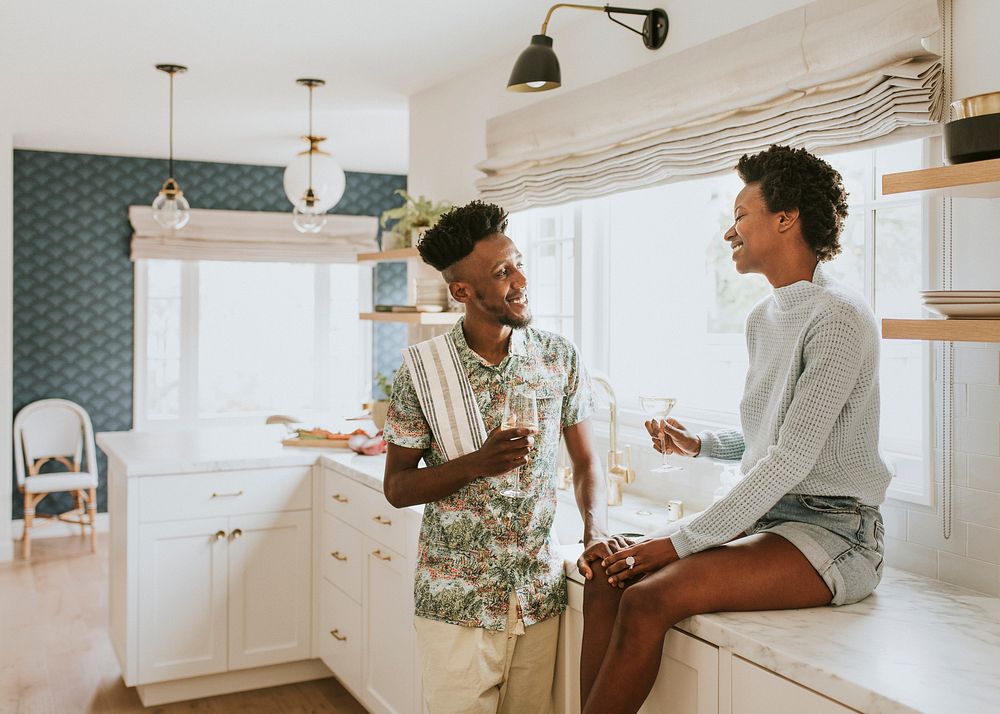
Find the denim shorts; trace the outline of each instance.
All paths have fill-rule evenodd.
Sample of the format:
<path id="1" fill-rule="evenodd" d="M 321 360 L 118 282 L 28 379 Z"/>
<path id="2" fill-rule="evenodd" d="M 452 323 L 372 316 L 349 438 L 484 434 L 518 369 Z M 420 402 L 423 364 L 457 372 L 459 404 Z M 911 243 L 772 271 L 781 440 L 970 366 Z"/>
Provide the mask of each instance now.
<path id="1" fill-rule="evenodd" d="M 855 603 L 870 595 L 881 580 L 884 550 L 884 527 L 878 507 L 860 504 L 857 499 L 849 497 L 788 494 L 780 499 L 754 526 L 747 530 L 748 535 L 767 532 L 782 536 L 798 548 L 809 561 L 828 586 L 832 594 L 831 605 L 841 605 Z"/>

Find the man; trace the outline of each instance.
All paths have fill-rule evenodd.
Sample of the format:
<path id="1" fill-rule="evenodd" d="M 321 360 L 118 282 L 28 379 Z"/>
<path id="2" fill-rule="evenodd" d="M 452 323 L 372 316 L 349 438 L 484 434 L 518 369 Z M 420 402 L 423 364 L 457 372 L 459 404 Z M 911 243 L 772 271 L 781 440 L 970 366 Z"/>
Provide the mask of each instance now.
<path id="1" fill-rule="evenodd" d="M 424 697 L 430 713 L 550 712 L 559 616 L 567 604 L 561 557 L 550 536 L 556 508 L 554 477 L 561 433 L 573 463 L 576 499 L 584 520 L 584 543 L 606 541 L 606 499 L 596 471 L 587 416 L 593 407 L 587 374 L 573 345 L 560 336 L 528 327 L 531 319 L 521 253 L 505 234 L 507 213 L 497 206 L 476 201 L 445 214 L 418 245 L 423 260 L 442 272 L 453 298 L 466 306 L 466 314 L 448 334 L 408 348 L 394 382 L 385 431 L 389 443 L 384 482 L 385 496 L 396 508 L 425 503 L 415 580 L 415 627 L 422 660 Z M 501 423 L 506 398 L 512 389 L 533 390 L 538 398 L 538 429 L 503 429 Z M 524 499 L 503 495 L 519 467 Z"/>

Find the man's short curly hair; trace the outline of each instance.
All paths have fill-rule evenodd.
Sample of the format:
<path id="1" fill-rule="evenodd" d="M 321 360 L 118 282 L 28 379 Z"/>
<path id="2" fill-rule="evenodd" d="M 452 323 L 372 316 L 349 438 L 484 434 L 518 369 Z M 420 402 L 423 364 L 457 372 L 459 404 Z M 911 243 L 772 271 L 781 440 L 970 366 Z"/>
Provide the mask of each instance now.
<path id="1" fill-rule="evenodd" d="M 743 155 L 737 163 L 736 170 L 744 183 L 758 183 L 768 210 L 772 212 L 798 209 L 803 238 L 821 261 L 830 260 L 841 252 L 839 239 L 848 213 L 847 198 L 841 175 L 826 162 L 803 149 L 794 149 L 787 146 L 773 145 L 766 150 L 752 155 Z"/>
<path id="2" fill-rule="evenodd" d="M 507 212 L 498 205 L 477 201 L 473 201 L 465 205 L 454 208 L 444 214 L 434 226 L 426 232 L 418 245 L 418 251 L 424 261 L 440 271 L 444 271 L 471 253 L 477 242 L 491 235 L 505 232 L 507 225 Z"/>

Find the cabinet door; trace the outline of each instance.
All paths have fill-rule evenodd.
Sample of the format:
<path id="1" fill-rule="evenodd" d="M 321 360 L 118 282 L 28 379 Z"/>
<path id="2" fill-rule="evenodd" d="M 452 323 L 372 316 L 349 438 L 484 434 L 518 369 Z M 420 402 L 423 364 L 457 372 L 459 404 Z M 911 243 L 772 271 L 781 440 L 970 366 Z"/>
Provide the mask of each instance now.
<path id="1" fill-rule="evenodd" d="M 139 684 L 144 684 L 224 672 L 227 668 L 227 580 L 228 526 L 225 517 L 143 525 L 139 530 L 138 616 Z"/>
<path id="2" fill-rule="evenodd" d="M 366 537 L 364 541 L 366 557 L 365 570 L 365 588 L 366 606 L 364 610 L 366 638 L 364 677 L 364 697 L 366 706 L 372 711 L 381 714 L 401 714 L 418 711 L 416 698 L 417 658 L 413 625 L 412 589 L 413 585 L 412 566 L 397 553 L 376 541 Z"/>
<path id="3" fill-rule="evenodd" d="M 717 714 L 719 710 L 719 657 L 717 648 L 676 629 L 667 632 L 658 678 L 639 713 L 644 714 L 657 714 L 668 711 L 683 714 Z"/>
<path id="4" fill-rule="evenodd" d="M 798 714 L 803 711 L 812 714 L 848 714 L 855 711 L 816 692 L 788 680 L 772 672 L 734 655 L 732 667 L 732 714 L 752 714 L 765 711 L 771 714 Z"/>
<path id="5" fill-rule="evenodd" d="M 583 633 L 583 586 L 573 580 L 567 582 L 568 592 L 568 606 L 561 619 L 554 686 L 554 703 L 556 712 L 577 712 L 581 711 L 580 698 L 580 661 Z"/>
<path id="6" fill-rule="evenodd" d="M 308 659 L 310 655 L 311 587 L 311 513 L 306 511 L 233 516 L 229 520 L 229 669 L 233 670 Z"/>

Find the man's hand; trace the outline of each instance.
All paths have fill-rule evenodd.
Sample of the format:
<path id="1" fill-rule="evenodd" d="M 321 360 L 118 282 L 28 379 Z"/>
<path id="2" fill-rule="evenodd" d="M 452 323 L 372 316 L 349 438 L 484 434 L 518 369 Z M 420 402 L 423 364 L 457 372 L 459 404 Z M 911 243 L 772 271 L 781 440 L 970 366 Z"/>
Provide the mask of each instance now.
<path id="1" fill-rule="evenodd" d="M 632 541 L 621 536 L 614 536 L 606 538 L 597 538 L 588 543 L 577 562 L 578 571 L 586 580 L 591 580 L 593 576 L 591 563 L 605 559 L 618 551 L 631 545 Z"/>
<path id="2" fill-rule="evenodd" d="M 609 583 L 613 587 L 624 588 L 629 580 L 644 576 L 678 560 L 678 555 L 669 537 L 651 539 L 638 543 L 629 547 L 620 549 L 606 557 L 602 561 Z M 633 559 L 631 567 L 628 560 L 629 556 Z"/>
<path id="3" fill-rule="evenodd" d="M 473 471 L 479 476 L 495 476 L 505 474 L 527 463 L 527 457 L 533 444 L 533 437 L 535 430 L 525 428 L 503 429 L 499 427 L 491 432 L 479 450 L 468 455 Z"/>
<path id="4" fill-rule="evenodd" d="M 701 445 L 701 439 L 697 435 L 691 434 L 677 419 L 669 418 L 661 421 L 650 420 L 645 422 L 646 430 L 652 438 L 652 445 L 655 450 L 662 453 L 693 457 L 700 453 Z"/>

